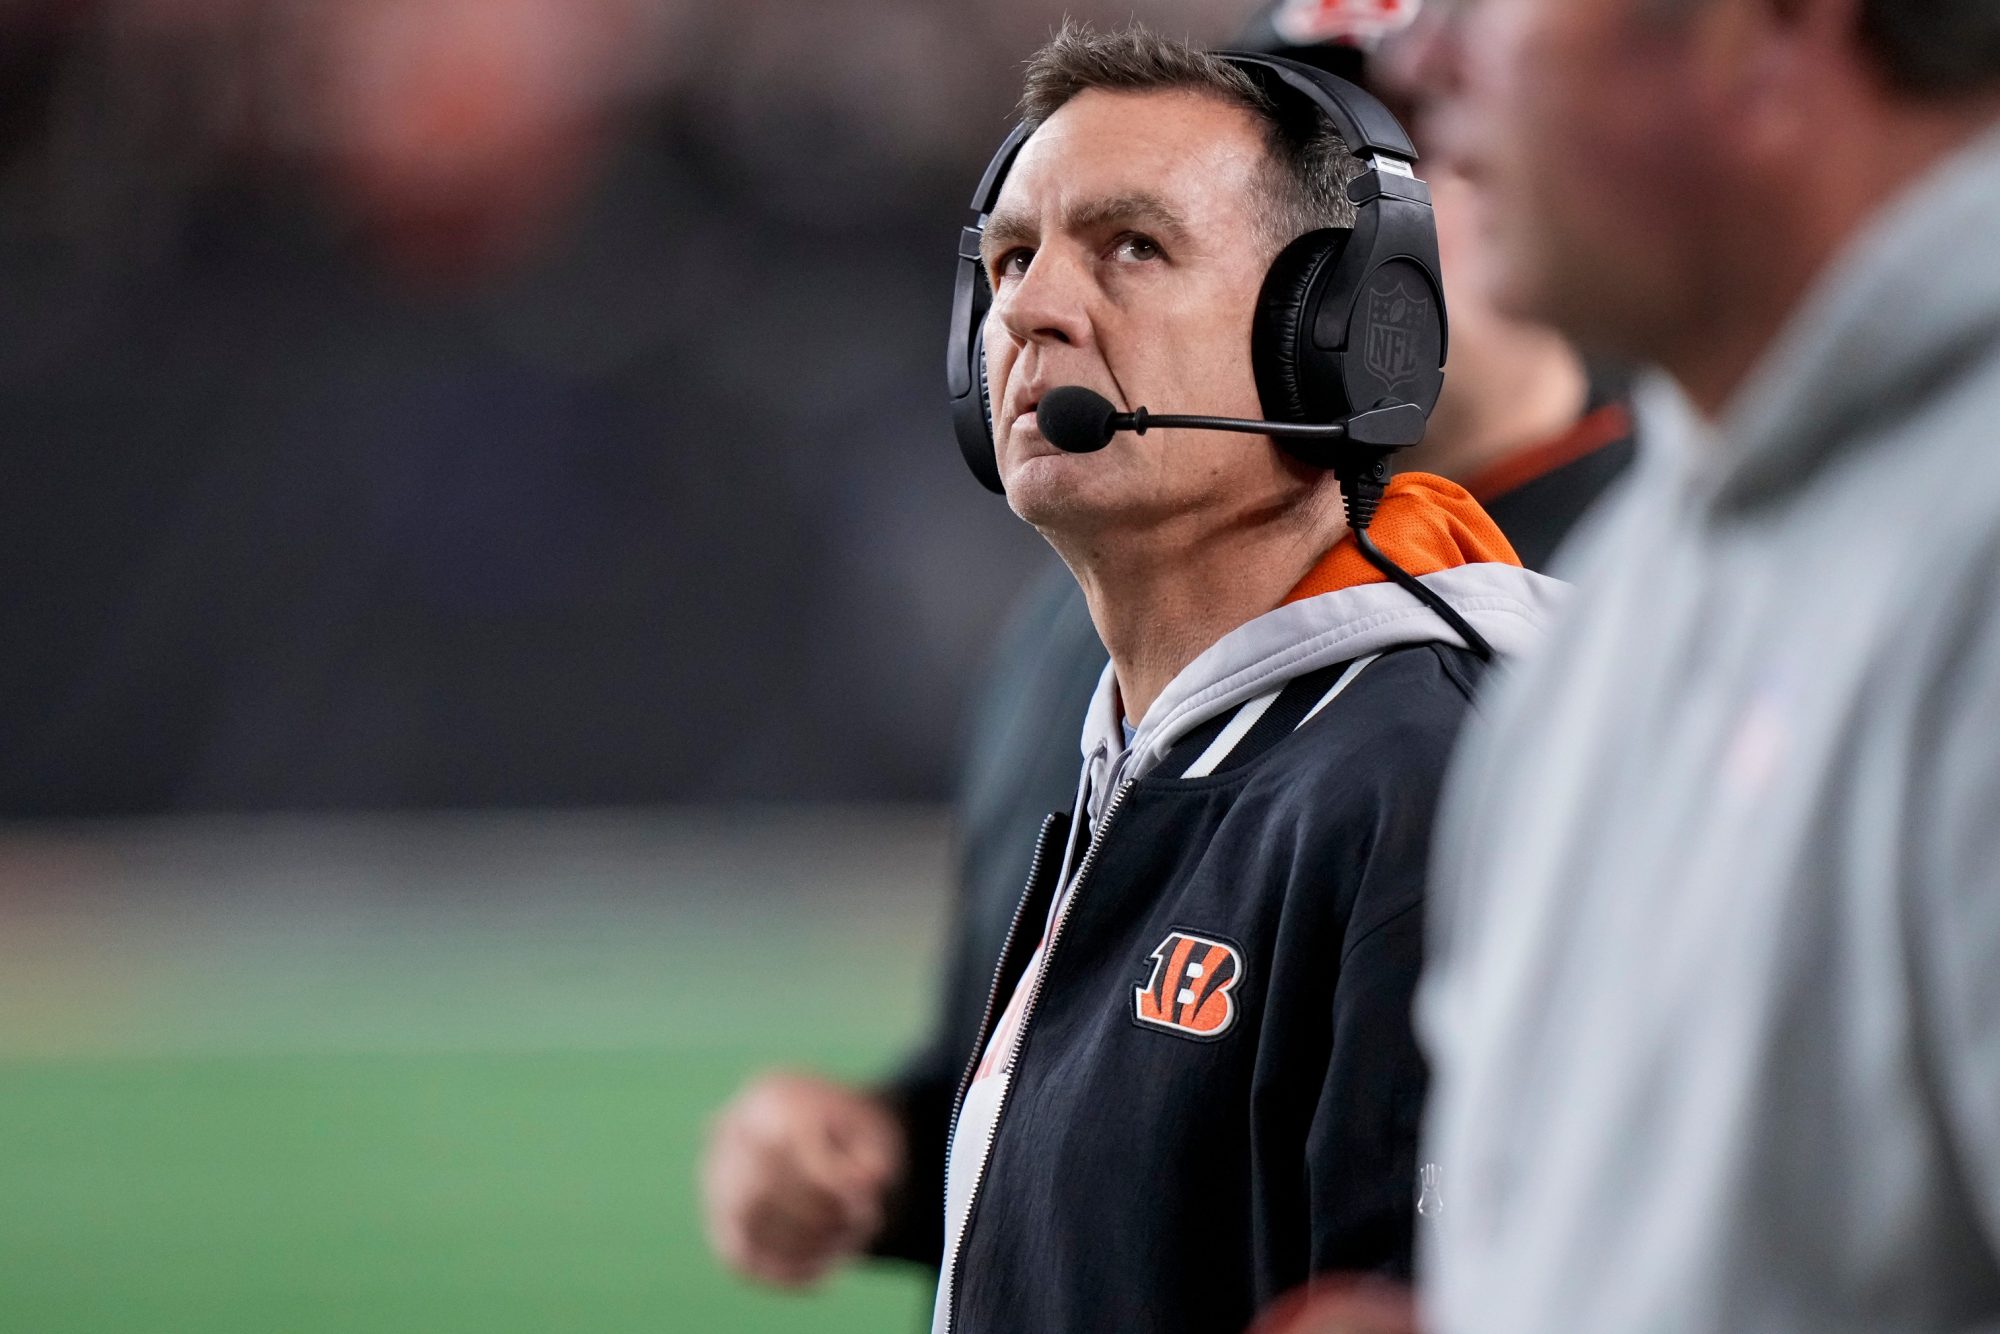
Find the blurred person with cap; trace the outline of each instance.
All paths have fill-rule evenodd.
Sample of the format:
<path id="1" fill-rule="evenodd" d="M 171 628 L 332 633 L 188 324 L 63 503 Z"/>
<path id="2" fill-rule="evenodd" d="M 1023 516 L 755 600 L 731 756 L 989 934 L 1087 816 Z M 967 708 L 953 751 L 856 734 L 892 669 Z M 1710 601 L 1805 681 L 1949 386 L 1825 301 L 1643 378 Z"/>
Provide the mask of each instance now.
<path id="1" fill-rule="evenodd" d="M 1047 813 L 1068 808 L 1074 795 L 1078 720 L 1086 711 L 1106 659 L 1075 576 L 1058 567 L 1022 596 L 975 704 L 958 802 L 961 854 L 944 983 L 930 1038 L 891 1082 L 873 1090 L 798 1072 L 771 1073 L 751 1083 L 720 1119 L 710 1171 L 712 1209 L 789 1215 L 795 1196 L 806 1219 L 785 1234 L 791 1243 L 744 1253 L 742 1267 L 754 1277 L 786 1284 L 814 1281 L 836 1263 L 863 1254 L 940 1264 L 947 1141 L 958 1081 L 976 1039 L 991 973 L 1019 899 L 1027 854 Z M 1400 456 L 1399 463 L 1458 480 L 1482 503 L 1529 569 L 1546 569 L 1568 532 L 1633 458 L 1629 413 L 1620 376 L 1587 373 L 1581 359 L 1551 331 L 1500 315 L 1462 275 L 1479 267 L 1464 184 L 1447 166 L 1426 173 L 1435 196 L 1452 331 L 1448 376 L 1424 442 Z M 1286 1 L 1257 13 L 1232 47 L 1296 58 L 1382 93 L 1371 68 L 1378 43 L 1414 18 L 1416 1 L 1333 4 Z M 857 1146 L 853 1157 L 823 1152 L 829 1142 Z"/>
<path id="2" fill-rule="evenodd" d="M 945 1259 L 934 1330 L 1117 1328 L 1139 1307 L 1153 1330 L 1240 1328 L 1263 1303 L 1324 1267 L 1407 1273 L 1416 1193 L 1414 1134 L 1424 1081 L 1408 1028 L 1433 791 L 1481 665 L 1472 645 L 1510 654 L 1533 638 L 1553 583 L 1520 568 L 1502 534 L 1462 489 L 1411 473 L 1392 481 L 1374 528 L 1424 580 L 1390 584 L 1343 521 L 1334 474 L 1272 444 L 1269 373 L 1305 351 L 1275 352 L 1249 332 L 1295 308 L 1285 263 L 1361 236 L 1354 209 L 1376 209 L 1394 157 L 1350 199 L 1347 183 L 1366 169 L 1336 133 L 1333 98 L 1308 70 L 1210 55 L 1137 29 L 1101 35 L 1068 27 L 1030 63 L 1022 133 L 997 160 L 976 260 L 994 295 L 983 325 L 992 410 L 983 449 L 1014 510 L 1046 535 L 1076 574 L 1112 658 L 1085 719 L 1074 817 L 1049 817 L 992 982 L 955 1113 L 941 1211 Z M 881 1187 L 900 1147 L 838 1116 L 790 1153 L 771 1139 L 774 1104 L 751 1096 L 722 1118 L 709 1166 L 710 1226 L 726 1259 L 782 1281 L 817 1273 L 883 1221 Z M 1046 407 L 1075 384 L 1118 398 L 1246 416 L 1251 440 L 1173 424 L 1068 446 Z M 1429 296 L 1365 306 L 1366 285 L 1343 297 L 1353 320 L 1407 320 Z M 1353 256 L 1371 281 L 1394 282 L 1368 259 L 1388 235 L 1368 232 Z"/>
<path id="3" fill-rule="evenodd" d="M 1302 60 L 1371 90 L 1402 118 L 1425 157 L 1425 177 L 1433 195 L 1451 324 L 1447 379 L 1423 443 L 1397 457 L 1396 466 L 1445 476 L 1463 485 L 1502 528 L 1525 567 L 1560 572 L 1556 554 L 1573 528 L 1630 464 L 1635 454 L 1626 376 L 1608 363 L 1588 365 L 1562 336 L 1546 326 L 1497 309 L 1487 294 L 1475 188 L 1422 134 L 1423 100 L 1380 54 L 1419 17 L 1423 0 L 1278 0 L 1255 15 L 1233 46 Z"/>
<path id="4" fill-rule="evenodd" d="M 1420 1016 L 1437 1083 L 1425 1139 L 1443 1204 L 1424 1267 L 1427 1309 L 1440 1331 L 1938 1331 L 2000 1328 L 2000 560 L 2000 7 L 1992 0 L 1483 0 L 1432 7 L 1398 55 L 1428 96 L 1424 133 L 1474 180 L 1494 299 L 1511 314 L 1554 322 L 1589 348 L 1662 368 L 1640 391 L 1643 455 L 1632 481 L 1575 554 L 1582 589 L 1544 653 L 1496 690 L 1450 784 Z"/>

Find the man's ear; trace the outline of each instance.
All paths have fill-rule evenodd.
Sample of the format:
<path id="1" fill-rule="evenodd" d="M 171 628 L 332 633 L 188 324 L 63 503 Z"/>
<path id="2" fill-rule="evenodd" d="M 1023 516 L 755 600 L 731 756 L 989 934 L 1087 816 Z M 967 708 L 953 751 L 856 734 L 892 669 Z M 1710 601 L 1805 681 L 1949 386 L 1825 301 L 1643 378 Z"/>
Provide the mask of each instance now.
<path id="1" fill-rule="evenodd" d="M 1713 88 L 1730 131 L 1752 154 L 1791 153 L 1829 129 L 1824 117 L 1835 113 L 1827 98 L 1829 75 L 1859 58 L 1860 0 L 1706 0 L 1713 13 L 1704 36 L 1704 65 L 1716 76 Z"/>

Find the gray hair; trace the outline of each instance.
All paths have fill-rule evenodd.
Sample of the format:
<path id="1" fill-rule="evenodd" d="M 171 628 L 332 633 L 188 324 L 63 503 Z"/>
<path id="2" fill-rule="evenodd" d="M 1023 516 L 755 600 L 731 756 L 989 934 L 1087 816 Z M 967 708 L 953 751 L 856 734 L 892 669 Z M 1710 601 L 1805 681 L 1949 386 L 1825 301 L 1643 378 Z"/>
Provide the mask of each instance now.
<path id="1" fill-rule="evenodd" d="M 1245 73 L 1214 54 L 1158 34 L 1137 23 L 1101 34 L 1088 25 L 1065 20 L 1052 39 L 1028 61 L 1020 114 L 1031 127 L 1037 127 L 1078 94 L 1091 89 L 1122 92 L 1193 91 L 1247 109 L 1264 123 L 1273 168 L 1271 198 L 1276 210 L 1268 228 L 1277 247 L 1313 229 L 1353 226 L 1356 210 L 1347 195 L 1347 186 L 1363 169 L 1342 137 L 1316 111 L 1305 116 L 1281 107 Z"/>

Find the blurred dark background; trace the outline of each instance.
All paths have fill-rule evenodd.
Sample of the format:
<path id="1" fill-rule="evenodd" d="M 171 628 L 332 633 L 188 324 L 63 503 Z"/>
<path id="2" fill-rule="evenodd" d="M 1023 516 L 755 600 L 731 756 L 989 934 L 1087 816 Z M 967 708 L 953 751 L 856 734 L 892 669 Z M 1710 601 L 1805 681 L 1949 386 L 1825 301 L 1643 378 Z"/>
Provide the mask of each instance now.
<path id="1" fill-rule="evenodd" d="M 874 1079 L 921 1033 L 954 862 L 947 795 L 964 706 L 1011 598 L 1054 559 L 959 463 L 940 376 L 955 236 L 977 174 L 1007 126 L 1021 64 L 1064 13 L 1060 0 L 735 0 L 0 0 L 0 1330 L 471 1334 L 682 1329 L 837 1334 L 924 1328 L 933 1284 L 926 1272 L 851 1272 L 809 1298 L 753 1291 L 710 1259 L 693 1189 L 708 1117 L 751 1072 L 777 1064 Z M 1251 0 L 1160 0 L 1139 16 L 1209 42 L 1235 31 Z M 1117 24 L 1130 10 L 1078 2 L 1076 15 Z"/>
<path id="2" fill-rule="evenodd" d="M 974 177 L 1006 125 L 1021 62 L 1064 13 L 1118 23 L 1130 8 L 1033 0 L 737 0 L 0 0 L 0 817 L 939 797 L 949 784 L 961 705 L 1010 595 L 1048 558 L 1039 539 L 972 483 L 955 455 L 939 377 L 953 242 Z M 1252 6 L 1179 0 L 1141 15 L 1164 30 L 1217 42 Z"/>

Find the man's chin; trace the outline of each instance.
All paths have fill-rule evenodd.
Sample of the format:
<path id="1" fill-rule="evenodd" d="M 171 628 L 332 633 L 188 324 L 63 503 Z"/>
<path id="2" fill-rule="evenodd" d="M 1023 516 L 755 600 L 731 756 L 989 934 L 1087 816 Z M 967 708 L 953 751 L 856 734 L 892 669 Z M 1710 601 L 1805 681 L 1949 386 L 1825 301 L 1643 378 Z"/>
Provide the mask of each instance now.
<path id="1" fill-rule="evenodd" d="M 1648 300 L 1620 284 L 1623 274 L 1598 270 L 1578 262 L 1574 253 L 1566 255 L 1538 254 L 1495 271 L 1489 282 L 1490 298 L 1495 309 L 1514 320 L 1552 329 L 1582 355 L 1617 360 L 1645 360 L 1644 355 L 1631 336 L 1637 312 L 1661 308 L 1661 302 Z"/>
<path id="2" fill-rule="evenodd" d="M 1018 516 L 1039 528 L 1054 524 L 1063 525 L 1084 520 L 1102 510 L 1104 498 L 1097 494 L 1101 489 L 1103 462 L 1091 456 L 1055 453 L 1034 455 L 1013 466 L 1004 480 L 1009 504 Z"/>

